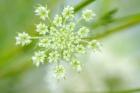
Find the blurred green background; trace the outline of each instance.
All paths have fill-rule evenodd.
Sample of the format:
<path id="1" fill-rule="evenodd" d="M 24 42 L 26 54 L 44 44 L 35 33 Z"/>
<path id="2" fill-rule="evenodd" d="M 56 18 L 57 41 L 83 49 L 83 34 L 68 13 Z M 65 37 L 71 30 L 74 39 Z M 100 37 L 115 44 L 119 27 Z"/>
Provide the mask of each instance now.
<path id="1" fill-rule="evenodd" d="M 140 93 L 140 0 L 0 0 L 0 93 Z M 19 47 L 15 45 L 15 37 L 19 31 L 20 32 L 25 31 L 34 36 L 35 26 L 40 20 L 34 15 L 34 10 L 37 4 L 47 4 L 51 12 L 52 17 L 57 13 L 58 13 L 62 10 L 65 5 L 71 5 L 75 7 L 76 13 L 80 13 L 84 8 L 93 9 L 97 15 L 95 20 L 89 24 L 84 24 L 89 26 L 92 30 L 91 35 L 88 39 L 97 39 L 102 43 L 102 47 L 101 52 L 94 53 L 89 50 L 85 55 L 80 58 L 84 65 L 82 73 L 76 73 L 75 71 L 69 70 L 67 72 L 68 74 L 66 79 L 59 82 L 51 78 L 50 67 L 46 65 L 47 66 L 41 66 L 37 68 L 32 64 L 31 57 L 33 53 L 34 49 L 34 44 L 26 47 Z"/>

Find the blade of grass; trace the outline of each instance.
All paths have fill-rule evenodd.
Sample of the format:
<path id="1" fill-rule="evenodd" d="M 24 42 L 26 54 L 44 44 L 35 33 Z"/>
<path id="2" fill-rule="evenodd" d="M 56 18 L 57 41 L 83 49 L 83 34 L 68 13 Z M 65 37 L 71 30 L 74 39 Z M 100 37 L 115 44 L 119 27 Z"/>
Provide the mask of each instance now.
<path id="1" fill-rule="evenodd" d="M 80 3 L 76 6 L 75 5 L 74 11 L 77 12 L 86 6 L 90 4 L 96 0 L 84 0 L 84 1 Z"/>
<path id="2" fill-rule="evenodd" d="M 99 18 L 96 20 L 97 21 L 92 24 L 91 23 L 91 27 L 95 29 L 96 28 L 98 27 L 107 25 L 113 22 L 114 22 L 114 20 L 113 16 L 117 13 L 118 9 L 117 8 L 113 9 L 109 11 L 104 14 Z"/>

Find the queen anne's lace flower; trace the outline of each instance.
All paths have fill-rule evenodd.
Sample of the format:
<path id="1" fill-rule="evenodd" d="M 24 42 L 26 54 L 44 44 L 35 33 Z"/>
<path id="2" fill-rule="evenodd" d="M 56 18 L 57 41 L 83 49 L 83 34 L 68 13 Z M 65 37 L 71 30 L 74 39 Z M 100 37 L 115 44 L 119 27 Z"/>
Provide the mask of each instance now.
<path id="1" fill-rule="evenodd" d="M 40 17 L 42 20 L 46 20 L 47 17 L 47 24 L 46 24 L 42 22 L 40 24 L 36 25 L 36 32 L 40 35 L 36 37 L 30 37 L 27 33 L 23 32 L 24 33 L 19 33 L 17 37 L 16 36 L 17 44 L 21 44 L 22 46 L 30 43 L 31 41 L 31 39 L 37 39 L 38 41 L 38 45 L 40 50 L 37 53 L 36 51 L 33 57 L 32 56 L 33 63 L 37 66 L 38 66 L 42 63 L 47 62 L 51 64 L 56 64 L 55 70 L 56 78 L 60 79 L 65 77 L 65 68 L 61 65 L 61 61 L 66 61 L 69 63 L 71 63 L 72 67 L 78 71 L 81 71 L 82 67 L 81 68 L 81 64 L 76 57 L 77 54 L 82 54 L 86 52 L 86 46 L 89 46 L 89 48 L 97 48 L 97 47 L 99 44 L 97 42 L 93 41 L 89 41 L 85 39 L 87 37 L 90 30 L 86 27 L 85 26 L 79 27 L 79 20 L 77 23 L 77 18 L 75 21 L 74 19 L 75 15 L 74 12 L 74 8 L 70 6 L 65 7 L 63 11 L 60 15 L 56 15 L 53 20 L 50 19 L 48 15 L 49 11 L 47 7 L 41 6 L 39 6 L 35 11 L 36 15 Z M 85 10 L 87 11 L 83 11 L 83 13 L 80 19 L 84 19 L 87 21 L 91 20 L 94 15 L 91 10 Z"/>
<path id="2" fill-rule="evenodd" d="M 22 33 L 18 33 L 18 36 L 16 38 L 16 44 L 19 45 L 21 44 L 22 46 L 27 45 L 31 43 L 31 37 L 27 34 L 29 33 L 23 32 Z"/>

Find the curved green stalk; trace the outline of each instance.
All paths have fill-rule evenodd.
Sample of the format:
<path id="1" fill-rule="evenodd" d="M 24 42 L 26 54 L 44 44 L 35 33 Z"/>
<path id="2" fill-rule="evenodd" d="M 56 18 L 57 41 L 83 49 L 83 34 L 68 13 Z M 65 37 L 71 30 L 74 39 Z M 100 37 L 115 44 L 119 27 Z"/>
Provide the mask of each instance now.
<path id="1" fill-rule="evenodd" d="M 76 6 L 75 5 L 74 11 L 77 12 L 86 6 L 95 1 L 96 0 L 84 0 L 84 1 L 80 3 Z"/>
<path id="2" fill-rule="evenodd" d="M 99 39 L 104 38 L 104 37 L 114 33 L 117 32 L 123 31 L 125 29 L 129 27 L 131 27 L 140 23 L 140 14 L 136 14 L 138 15 L 128 16 L 130 17 L 124 17 L 114 20 L 114 22 L 126 22 L 124 23 L 123 24 L 109 29 L 109 30 L 99 33 L 96 34 L 87 38 L 84 39 L 90 40 L 95 39 Z"/>

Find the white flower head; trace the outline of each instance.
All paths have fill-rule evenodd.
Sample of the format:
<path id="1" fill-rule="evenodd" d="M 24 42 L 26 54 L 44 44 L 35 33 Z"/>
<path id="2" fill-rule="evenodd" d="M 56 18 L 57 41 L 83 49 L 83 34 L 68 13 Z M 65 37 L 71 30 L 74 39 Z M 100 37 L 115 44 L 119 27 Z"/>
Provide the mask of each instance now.
<path id="1" fill-rule="evenodd" d="M 89 21 L 93 19 L 94 16 L 95 18 L 96 14 L 91 10 L 87 10 L 89 9 L 85 10 L 84 9 L 82 16 L 84 20 Z"/>
<path id="2" fill-rule="evenodd" d="M 46 56 L 44 51 L 37 51 L 39 52 L 35 52 L 35 54 L 32 58 L 33 63 L 37 66 L 41 65 L 40 64 L 40 63 L 44 63 L 45 59 Z"/>
<path id="3" fill-rule="evenodd" d="M 66 19 L 70 19 L 74 17 L 74 8 L 70 6 L 66 6 L 68 7 L 65 7 L 62 13 L 63 17 Z"/>
<path id="4" fill-rule="evenodd" d="M 61 65 L 61 61 L 63 61 L 71 63 L 72 67 L 78 71 L 81 71 L 81 65 L 79 60 L 78 62 L 76 55 L 82 54 L 86 52 L 86 48 L 87 46 L 94 47 L 93 49 L 99 45 L 98 43 L 94 41 L 90 41 L 86 39 L 88 35 L 90 30 L 87 27 L 79 25 L 81 19 L 85 19 L 86 21 L 90 21 L 95 15 L 91 10 L 87 10 L 83 11 L 82 18 L 78 19 L 73 18 L 76 17 L 74 13 L 74 8 L 70 6 L 65 7 L 62 12 L 62 13 L 58 15 L 58 14 L 52 19 L 48 16 L 49 12 L 48 8 L 40 5 L 36 8 L 35 13 L 38 16 L 42 19 L 40 23 L 36 25 L 36 32 L 40 33 L 39 34 L 39 35 L 34 37 L 30 37 L 27 33 L 23 32 L 24 33 L 19 33 L 17 37 L 16 38 L 16 44 L 26 45 L 30 43 L 31 43 L 31 39 L 33 39 L 37 40 L 37 44 L 40 50 L 37 53 L 36 51 L 32 59 L 34 65 L 38 66 L 48 60 L 49 64 L 57 64 L 57 65 L 54 72 L 57 79 L 60 79 L 65 77 L 65 72 L 66 74 L 65 68 Z M 47 18 L 47 21 L 43 21 L 46 20 Z"/>
<path id="5" fill-rule="evenodd" d="M 45 7 L 40 5 L 36 8 L 35 13 L 38 17 L 39 16 L 42 20 L 44 20 L 48 17 L 49 11 L 46 5 Z"/>
<path id="6" fill-rule="evenodd" d="M 19 45 L 23 45 L 21 46 L 27 45 L 31 43 L 31 37 L 27 34 L 29 33 L 23 32 L 22 33 L 18 33 L 18 36 L 16 38 L 16 44 Z"/>
<path id="7" fill-rule="evenodd" d="M 55 76 L 58 80 L 59 79 L 65 78 L 65 71 L 66 73 L 64 66 L 60 65 L 56 66 L 54 70 L 55 70 Z"/>
<path id="8" fill-rule="evenodd" d="M 36 32 L 37 32 L 41 35 L 45 35 L 46 33 L 46 32 L 50 31 L 48 30 L 48 26 L 44 25 L 46 24 L 40 23 L 36 25 Z"/>

